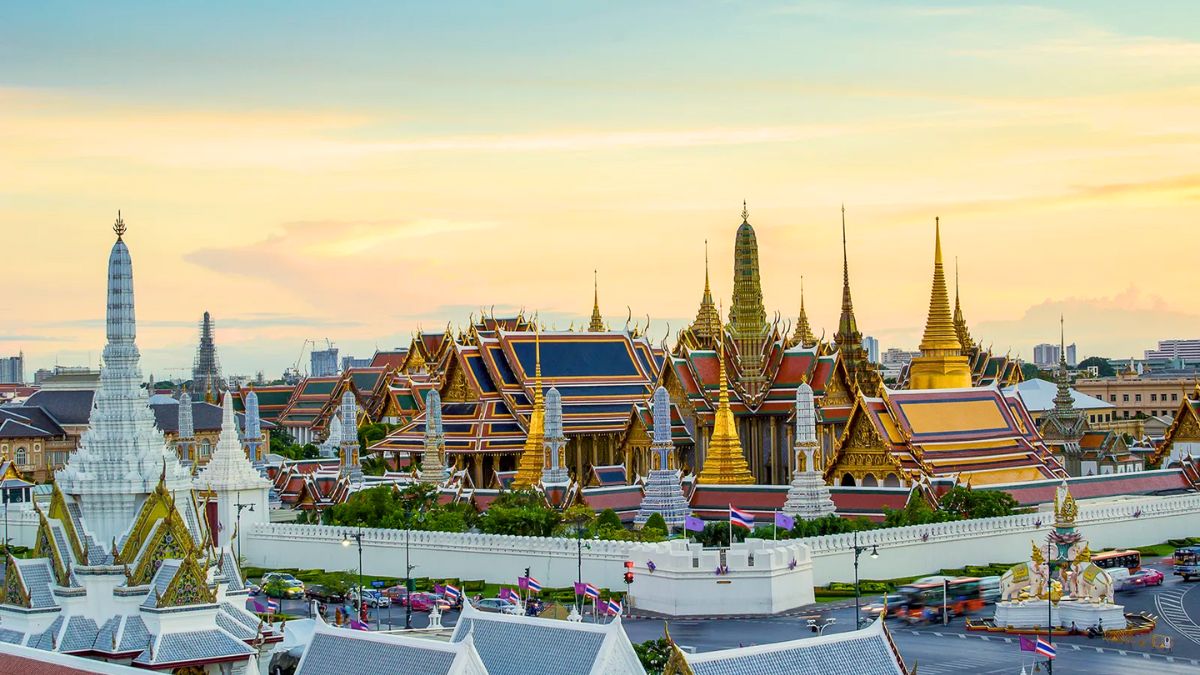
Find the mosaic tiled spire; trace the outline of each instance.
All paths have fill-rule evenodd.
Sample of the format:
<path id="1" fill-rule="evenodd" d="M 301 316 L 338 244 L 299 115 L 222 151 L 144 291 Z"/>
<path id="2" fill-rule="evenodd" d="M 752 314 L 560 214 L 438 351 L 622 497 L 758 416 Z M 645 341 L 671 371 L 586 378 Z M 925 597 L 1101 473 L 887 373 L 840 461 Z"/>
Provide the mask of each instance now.
<path id="1" fill-rule="evenodd" d="M 570 478 L 565 466 L 565 448 L 567 441 L 563 427 L 561 393 L 552 386 L 546 394 L 545 408 L 544 463 L 541 475 L 540 487 L 547 502 L 552 507 L 561 509 L 567 505 L 570 488 Z"/>
<path id="2" fill-rule="evenodd" d="M 253 462 L 259 462 L 265 459 L 261 454 L 263 439 L 257 393 L 251 388 L 245 396 L 244 431 L 243 438 L 248 458 Z"/>
<path id="3" fill-rule="evenodd" d="M 927 321 L 920 347 L 921 355 L 913 359 L 910 368 L 910 389 L 964 388 L 972 386 L 971 372 L 956 331 L 947 293 L 940 240 L 940 220 L 935 219 L 935 251 L 934 272 Z"/>
<path id="4" fill-rule="evenodd" d="M 340 432 L 339 455 L 343 469 L 358 474 L 361 470 L 359 459 L 360 449 L 357 432 L 357 401 L 353 392 L 348 389 L 343 393 L 341 407 L 341 420 L 342 428 Z"/>
<path id="5" fill-rule="evenodd" d="M 736 233 L 732 306 L 729 313 L 729 324 L 730 336 L 736 345 L 742 386 L 750 394 L 755 394 L 763 383 L 762 379 L 765 343 L 769 332 L 762 292 L 757 241 L 754 229 L 748 222 L 748 212 L 744 203 L 741 215 L 743 220 Z"/>
<path id="6" fill-rule="evenodd" d="M 438 391 L 434 389 L 429 392 L 426 402 L 426 424 L 424 442 L 424 450 L 421 460 L 421 465 L 418 476 L 421 482 L 439 484 L 449 477 L 444 457 L 445 449 L 445 441 L 441 407 L 441 399 Z"/>
<path id="7" fill-rule="evenodd" d="M 219 491 L 266 488 L 268 483 L 252 465 L 243 449 L 233 408 L 232 395 L 227 390 L 223 396 L 221 432 L 216 447 L 210 460 L 197 477 L 196 482 L 198 488 Z"/>
<path id="8" fill-rule="evenodd" d="M 809 520 L 829 515 L 836 510 L 818 464 L 819 443 L 816 432 L 816 410 L 813 391 L 806 379 L 797 388 L 795 403 L 795 439 L 794 443 L 795 469 L 783 508 L 784 512 Z"/>
<path id="9" fill-rule="evenodd" d="M 114 227 L 118 239 L 112 247 L 108 264 L 106 331 L 107 343 L 104 349 L 99 388 L 95 395 L 88 428 L 82 436 L 78 450 L 71 455 L 66 466 L 56 473 L 56 482 L 62 491 L 76 500 L 85 513 L 90 534 L 103 547 L 122 536 L 135 520 L 142 502 L 156 487 L 162 475 L 166 489 L 173 492 L 190 489 L 191 478 L 156 426 L 145 389 L 141 386 L 140 355 L 137 346 L 131 257 L 123 238 L 125 225 L 119 214 Z"/>
<path id="10" fill-rule="evenodd" d="M 195 433 L 194 435 L 193 407 L 191 397 L 185 390 L 179 398 L 178 406 L 178 420 L 177 424 L 178 430 L 176 443 L 178 456 L 180 460 L 194 461 Z"/>
<path id="11" fill-rule="evenodd" d="M 605 328 L 598 304 L 598 278 L 597 273 L 594 269 L 594 303 L 588 329 L 589 332 L 603 332 Z"/>
<path id="12" fill-rule="evenodd" d="M 842 221 L 843 264 L 843 284 L 839 327 L 834 339 L 852 382 L 859 387 L 866 377 L 868 368 L 866 351 L 863 346 L 861 333 L 858 328 L 853 306 L 849 279 L 845 213 L 844 204 L 841 211 Z"/>
<path id="13" fill-rule="evenodd" d="M 804 284 L 803 277 L 801 277 L 801 297 L 800 310 L 795 330 L 792 339 L 794 343 L 806 348 L 815 346 L 816 342 L 816 338 L 812 331 L 810 323 L 806 313 L 804 295 Z"/>
<path id="14" fill-rule="evenodd" d="M 541 373 L 540 352 L 540 330 L 535 335 L 535 379 L 533 397 L 533 408 L 530 415 L 526 441 L 517 468 L 517 474 L 512 483 L 513 487 L 519 489 L 528 488 L 536 484 L 540 479 L 543 466 L 545 419 L 545 405 Z"/>
<path id="15" fill-rule="evenodd" d="M 662 515 L 669 528 L 681 528 L 691 511 L 682 490 L 679 471 L 671 468 L 670 459 L 674 449 L 671 427 L 670 399 L 667 390 L 660 386 L 655 390 L 652 401 L 653 429 L 651 450 L 655 455 L 657 466 L 649 471 L 642 503 L 635 517 L 635 525 L 641 526 L 655 513 Z"/>
<path id="16" fill-rule="evenodd" d="M 220 389 L 224 386 L 215 344 L 214 331 L 214 326 L 210 313 L 205 310 L 200 324 L 197 351 L 194 359 L 192 375 L 192 391 L 199 394 L 201 387 L 207 391 L 212 388 Z"/>
<path id="17" fill-rule="evenodd" d="M 719 366 L 719 404 L 715 414 L 713 430 L 702 469 L 697 477 L 697 483 L 726 485 L 735 484 L 753 484 L 754 480 L 743 453 L 730 405 L 725 363 L 725 355 L 723 346 L 718 350 Z"/>
<path id="18" fill-rule="evenodd" d="M 956 333 L 962 346 L 962 350 L 964 354 L 969 354 L 973 352 L 974 342 L 970 334 L 961 305 L 960 299 L 958 265 L 956 257 L 955 280 L 955 302 L 953 318 Z"/>

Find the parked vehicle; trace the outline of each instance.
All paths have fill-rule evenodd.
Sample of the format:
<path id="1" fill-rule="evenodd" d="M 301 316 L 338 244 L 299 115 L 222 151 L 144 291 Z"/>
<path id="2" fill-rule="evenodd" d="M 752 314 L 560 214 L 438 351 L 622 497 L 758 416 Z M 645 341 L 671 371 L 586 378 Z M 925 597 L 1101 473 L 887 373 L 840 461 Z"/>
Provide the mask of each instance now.
<path id="1" fill-rule="evenodd" d="M 304 595 L 311 600 L 317 600 L 324 602 L 342 603 L 345 599 L 345 594 L 334 590 L 319 584 L 313 584 L 305 589 Z"/>
<path id="2" fill-rule="evenodd" d="M 362 594 L 363 599 L 367 607 L 387 607 L 391 605 L 391 599 L 381 593 L 380 591 L 372 589 L 363 589 Z M 354 606 L 359 606 L 358 592 L 352 589 L 348 596 Z"/>
<path id="3" fill-rule="evenodd" d="M 412 611 L 425 612 L 431 612 L 434 606 L 438 606 L 440 610 L 444 610 L 448 607 L 443 600 L 433 593 L 423 592 L 416 592 L 408 596 Z"/>
<path id="4" fill-rule="evenodd" d="M 1142 570 L 1130 576 L 1128 580 L 1131 585 L 1144 587 L 1149 586 L 1159 586 L 1163 584 L 1165 576 L 1162 572 L 1152 568 L 1143 568 Z"/>
<path id="5" fill-rule="evenodd" d="M 283 572 L 271 572 L 263 575 L 261 582 L 264 585 L 271 580 L 277 578 L 282 580 L 292 586 L 299 587 L 302 591 L 304 588 L 304 583 L 291 574 Z"/>
<path id="6" fill-rule="evenodd" d="M 498 598 L 485 598 L 474 603 L 474 607 L 480 611 L 509 614 L 520 614 L 521 612 L 516 604 L 504 599 Z"/>
<path id="7" fill-rule="evenodd" d="M 1120 592 L 1130 590 L 1136 587 L 1131 581 L 1131 574 L 1128 569 L 1121 567 L 1116 567 L 1105 570 L 1112 581 L 1114 592 Z"/>
<path id="8" fill-rule="evenodd" d="M 387 597 L 395 604 L 399 606 L 403 606 L 407 605 L 408 592 L 404 585 L 396 585 L 384 589 L 382 593 Z"/>
<path id="9" fill-rule="evenodd" d="M 1182 577 L 1184 582 L 1189 581 L 1192 577 L 1200 578 L 1200 546 L 1193 546 L 1175 549 L 1174 556 L 1173 574 Z"/>
<path id="10" fill-rule="evenodd" d="M 873 599 L 869 602 L 861 607 L 861 612 L 865 618 L 873 619 L 882 614 L 886 604 L 887 614 L 886 618 L 891 618 L 903 614 L 905 598 L 901 595 L 897 594 L 891 594 Z"/>
<path id="11" fill-rule="evenodd" d="M 1000 576 L 989 576 L 980 578 L 979 585 L 981 598 L 985 604 L 993 604 L 1000 600 Z"/>
<path id="12" fill-rule="evenodd" d="M 248 589 L 248 595 L 252 597 L 258 596 L 262 590 L 260 586 L 256 584 L 249 584 Z"/>

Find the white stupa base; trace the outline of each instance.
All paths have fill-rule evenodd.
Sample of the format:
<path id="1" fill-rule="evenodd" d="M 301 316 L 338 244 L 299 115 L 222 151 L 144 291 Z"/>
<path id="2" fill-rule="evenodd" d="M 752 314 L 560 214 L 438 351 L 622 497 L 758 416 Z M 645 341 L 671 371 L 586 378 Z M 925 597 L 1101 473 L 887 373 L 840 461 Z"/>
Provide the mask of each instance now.
<path id="1" fill-rule="evenodd" d="M 1123 605 L 1107 604 L 1094 604 L 1084 601 L 1064 600 L 1047 610 L 1047 600 L 1032 600 L 1022 604 L 1008 601 L 1000 602 L 995 605 L 994 623 L 998 627 L 1029 628 L 1045 628 L 1047 623 L 1056 628 L 1070 628 L 1073 622 L 1077 629 L 1083 630 L 1092 627 L 1102 627 L 1106 630 L 1113 629 L 1122 629 L 1127 626 Z"/>

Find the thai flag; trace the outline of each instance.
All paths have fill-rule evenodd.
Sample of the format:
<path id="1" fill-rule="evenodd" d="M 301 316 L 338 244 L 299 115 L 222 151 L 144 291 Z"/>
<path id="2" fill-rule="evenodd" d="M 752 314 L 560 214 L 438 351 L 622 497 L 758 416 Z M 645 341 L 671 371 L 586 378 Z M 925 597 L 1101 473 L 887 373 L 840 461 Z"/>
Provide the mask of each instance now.
<path id="1" fill-rule="evenodd" d="M 1054 659 L 1056 656 L 1056 648 L 1049 642 L 1039 638 L 1036 643 L 1035 648 L 1035 652 L 1044 656 L 1050 659 Z"/>
<path id="2" fill-rule="evenodd" d="M 540 583 L 535 578 L 531 577 L 526 577 L 526 585 L 527 589 L 531 592 L 539 593 L 542 591 L 542 587 Z"/>
<path id="3" fill-rule="evenodd" d="M 613 599 L 610 599 L 605 602 L 606 610 L 609 613 L 615 615 L 621 615 L 623 610 L 621 602 Z"/>
<path id="4" fill-rule="evenodd" d="M 753 529 L 754 517 L 750 512 L 740 510 L 730 505 L 729 508 L 729 516 L 731 524 L 748 530 Z"/>
<path id="5" fill-rule="evenodd" d="M 268 613 L 279 612 L 280 606 L 278 602 L 272 599 L 268 599 L 267 604 L 267 609 Z"/>
<path id="6" fill-rule="evenodd" d="M 499 595 L 500 599 L 508 601 L 517 602 L 519 601 L 519 597 L 516 592 L 509 588 L 506 587 L 501 589 Z"/>
<path id="7" fill-rule="evenodd" d="M 462 595 L 461 591 L 452 585 L 446 584 L 443 589 L 445 597 L 456 604 L 461 599 Z"/>
<path id="8" fill-rule="evenodd" d="M 591 584 L 587 583 L 584 588 L 584 596 L 596 600 L 599 598 L 600 592 L 598 588 Z"/>

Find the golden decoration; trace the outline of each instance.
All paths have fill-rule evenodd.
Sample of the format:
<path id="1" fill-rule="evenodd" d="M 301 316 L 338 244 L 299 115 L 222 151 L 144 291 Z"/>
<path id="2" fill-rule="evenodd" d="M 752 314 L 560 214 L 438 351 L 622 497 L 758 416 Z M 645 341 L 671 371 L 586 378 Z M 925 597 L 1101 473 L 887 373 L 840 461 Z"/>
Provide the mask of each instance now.
<path id="1" fill-rule="evenodd" d="M 754 484 L 754 479 L 746 462 L 737 432 L 735 420 L 730 407 L 723 340 L 718 352 L 719 366 L 719 403 L 715 413 L 713 430 L 703 466 L 697 478 L 697 483 L 704 484 L 732 485 L 739 484 Z"/>

